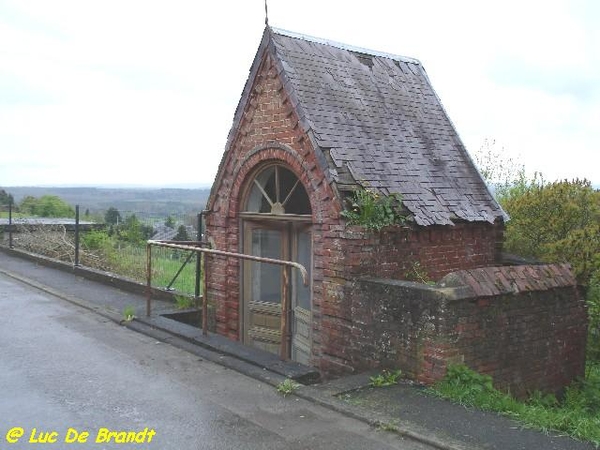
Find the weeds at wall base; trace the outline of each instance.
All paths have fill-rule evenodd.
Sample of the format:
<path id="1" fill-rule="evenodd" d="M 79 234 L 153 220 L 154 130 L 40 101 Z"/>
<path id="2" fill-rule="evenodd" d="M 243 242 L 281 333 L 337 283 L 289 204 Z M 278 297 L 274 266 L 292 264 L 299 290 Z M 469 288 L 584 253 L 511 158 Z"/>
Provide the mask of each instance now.
<path id="1" fill-rule="evenodd" d="M 123 311 L 122 315 L 125 322 L 129 322 L 135 319 L 135 308 L 132 306 L 126 306 Z"/>
<path id="2" fill-rule="evenodd" d="M 391 386 L 397 384 L 402 374 L 401 370 L 397 370 L 392 372 L 388 370 L 383 370 L 381 373 L 370 377 L 370 386 L 375 387 L 382 387 Z"/>
<path id="3" fill-rule="evenodd" d="M 499 413 L 522 423 L 524 427 L 536 429 L 547 433 L 551 432 L 564 433 L 576 439 L 590 442 L 600 448 L 600 363 L 594 362 L 589 370 L 587 379 L 575 383 L 566 390 L 565 397 L 561 403 L 552 395 L 545 395 L 539 392 L 533 393 L 527 401 L 521 402 L 509 395 L 494 388 L 490 377 L 473 371 L 463 365 L 450 366 L 446 377 L 427 391 L 428 393 L 466 406 Z"/>
<path id="4" fill-rule="evenodd" d="M 277 385 L 276 390 L 285 397 L 295 392 L 300 386 L 300 384 L 296 383 L 296 382 L 289 378 L 288 378 L 283 381 Z"/>

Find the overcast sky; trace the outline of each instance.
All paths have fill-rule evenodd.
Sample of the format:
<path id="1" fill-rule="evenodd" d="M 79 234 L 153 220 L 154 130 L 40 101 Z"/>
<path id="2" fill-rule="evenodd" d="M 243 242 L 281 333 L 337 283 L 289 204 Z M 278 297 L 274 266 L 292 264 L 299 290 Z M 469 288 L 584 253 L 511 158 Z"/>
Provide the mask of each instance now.
<path id="1" fill-rule="evenodd" d="M 210 185 L 216 173 L 233 115 L 264 28 L 264 0 L 199 1 L 171 0 L 0 0 L 0 186 L 31 185 Z M 399 0 L 350 1 L 346 0 L 269 0 L 269 21 L 272 26 L 369 49 L 420 59 L 458 132 L 471 154 L 480 148 L 486 139 L 495 140 L 497 149 L 521 160 L 529 171 L 539 170 L 549 179 L 585 177 L 600 185 L 600 0 L 409 1 Z"/>

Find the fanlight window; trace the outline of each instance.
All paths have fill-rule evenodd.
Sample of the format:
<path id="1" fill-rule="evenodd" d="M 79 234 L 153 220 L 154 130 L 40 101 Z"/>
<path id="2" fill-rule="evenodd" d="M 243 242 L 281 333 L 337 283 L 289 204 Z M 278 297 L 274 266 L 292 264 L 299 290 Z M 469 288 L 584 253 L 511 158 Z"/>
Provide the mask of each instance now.
<path id="1" fill-rule="evenodd" d="M 276 165 L 268 167 L 260 172 L 253 181 L 247 203 L 246 212 L 263 213 L 277 215 L 291 214 L 294 215 L 307 215 L 311 214 L 310 202 L 307 193 L 299 179 L 289 170 L 281 166 Z"/>

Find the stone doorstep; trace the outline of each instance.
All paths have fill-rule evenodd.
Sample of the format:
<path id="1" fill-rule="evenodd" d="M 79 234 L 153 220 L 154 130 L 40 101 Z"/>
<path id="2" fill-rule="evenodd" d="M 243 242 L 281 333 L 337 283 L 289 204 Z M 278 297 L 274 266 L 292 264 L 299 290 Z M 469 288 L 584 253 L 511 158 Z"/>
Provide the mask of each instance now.
<path id="1" fill-rule="evenodd" d="M 283 361 L 277 355 L 251 347 L 217 334 L 209 332 L 207 336 L 202 335 L 202 329 L 160 316 L 143 317 L 135 318 L 138 321 L 154 328 L 168 333 L 215 352 L 235 358 L 294 380 L 303 384 L 309 384 L 319 381 L 320 373 L 315 369 L 293 361 Z"/>

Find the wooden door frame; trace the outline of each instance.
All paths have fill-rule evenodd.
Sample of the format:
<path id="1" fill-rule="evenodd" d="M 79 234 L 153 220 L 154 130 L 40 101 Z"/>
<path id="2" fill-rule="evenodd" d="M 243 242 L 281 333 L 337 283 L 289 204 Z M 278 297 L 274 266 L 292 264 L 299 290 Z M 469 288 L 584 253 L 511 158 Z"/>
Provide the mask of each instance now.
<path id="1" fill-rule="evenodd" d="M 290 300 L 289 309 L 290 319 L 289 323 L 290 331 L 290 359 L 299 362 L 303 362 L 294 357 L 294 350 L 299 350 L 303 346 L 298 344 L 304 341 L 308 347 L 307 350 L 308 360 L 310 360 L 312 352 L 312 334 L 313 294 L 313 266 L 314 260 L 312 223 L 297 223 L 293 225 L 294 231 L 290 239 L 292 243 L 290 247 L 291 257 L 293 261 L 299 261 L 299 242 L 301 233 L 306 233 L 309 237 L 309 241 L 310 249 L 309 253 L 308 264 L 301 263 L 305 266 L 309 274 L 308 281 L 309 294 L 308 305 L 308 310 L 300 305 L 299 298 L 300 293 L 298 289 L 298 271 L 292 272 L 291 282 L 292 290 L 290 293 Z M 293 327 L 297 327 L 300 322 L 305 323 L 308 328 L 306 338 Z M 299 317 L 304 317 L 300 321 Z"/>
<path id="2" fill-rule="evenodd" d="M 248 344 L 249 319 L 250 313 L 249 309 L 250 303 L 248 299 L 251 295 L 251 286 L 250 286 L 252 262 L 248 261 L 240 261 L 241 267 L 242 279 L 240 285 L 239 322 L 241 340 L 244 344 Z M 251 236 L 252 230 L 257 228 L 283 230 L 284 226 L 274 226 L 280 221 L 268 221 L 242 220 L 242 239 L 241 241 L 242 253 L 252 254 L 251 249 L 246 246 L 251 244 Z M 281 301 L 278 306 L 265 304 L 263 305 L 267 313 L 276 314 L 276 309 L 279 309 L 279 316 L 281 313 Z M 282 242 L 283 247 L 281 256 L 285 256 L 287 246 Z M 286 239 L 286 234 L 284 231 L 282 238 Z M 283 283 L 283 274 L 281 282 Z"/>
<path id="3" fill-rule="evenodd" d="M 241 232 L 240 247 L 242 253 L 251 253 L 251 247 L 247 247 L 251 242 L 251 234 L 253 229 L 262 228 L 282 231 L 282 258 L 292 260 L 296 251 L 294 240 L 300 231 L 309 231 L 313 228 L 311 218 L 304 216 L 272 216 L 266 217 L 262 214 L 245 214 L 241 219 L 240 228 Z M 251 290 L 250 282 L 251 278 L 251 262 L 240 261 L 240 267 L 241 279 L 239 295 L 239 319 L 240 339 L 244 344 L 248 344 L 250 340 L 248 334 L 250 327 L 249 321 L 250 313 L 249 308 L 250 304 Z M 282 293 L 287 291 L 288 318 L 288 336 L 280 336 L 281 341 L 286 340 L 287 353 L 291 358 L 292 350 L 292 337 L 291 320 L 294 306 L 293 304 L 295 292 L 295 276 L 289 277 L 289 289 L 283 289 L 284 277 L 284 272 L 282 272 Z M 309 280 L 310 290 L 310 305 L 312 314 L 312 267 L 314 255 L 311 250 L 310 261 L 311 267 L 309 272 L 311 275 Z M 268 305 L 263 305 L 274 314 L 275 310 Z M 281 316 L 281 302 L 278 310 Z"/>

